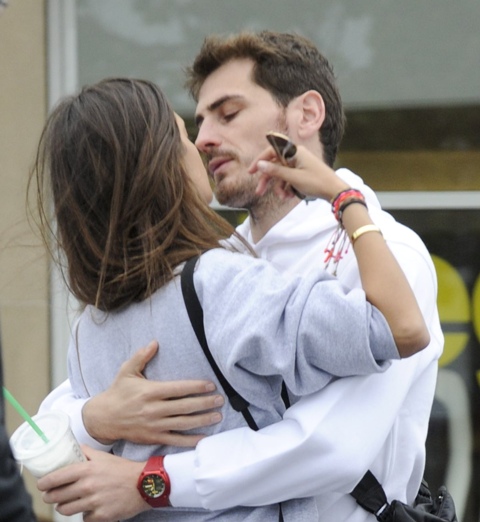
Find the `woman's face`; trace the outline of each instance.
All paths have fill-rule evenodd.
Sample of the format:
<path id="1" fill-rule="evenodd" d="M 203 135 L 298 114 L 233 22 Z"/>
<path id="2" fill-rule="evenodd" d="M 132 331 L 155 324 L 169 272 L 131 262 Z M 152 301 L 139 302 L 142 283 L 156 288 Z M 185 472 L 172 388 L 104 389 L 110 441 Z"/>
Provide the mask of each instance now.
<path id="1" fill-rule="evenodd" d="M 199 152 L 193 142 L 190 141 L 183 119 L 175 113 L 176 121 L 180 131 L 182 143 L 184 147 L 184 157 L 185 167 L 189 176 L 199 191 L 201 196 L 207 204 L 212 203 L 213 195 L 208 176 L 203 162 Z"/>

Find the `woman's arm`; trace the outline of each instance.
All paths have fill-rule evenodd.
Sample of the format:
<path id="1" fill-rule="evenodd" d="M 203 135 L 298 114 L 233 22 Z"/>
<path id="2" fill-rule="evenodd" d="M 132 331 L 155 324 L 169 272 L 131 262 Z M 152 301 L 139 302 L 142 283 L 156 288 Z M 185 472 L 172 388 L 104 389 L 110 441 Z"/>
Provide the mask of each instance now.
<path id="1" fill-rule="evenodd" d="M 344 207 L 340 206 L 341 213 L 340 224 L 350 239 L 357 259 L 362 285 L 366 293 L 367 299 L 383 313 L 389 325 L 401 356 L 408 357 L 426 347 L 429 342 L 429 333 L 414 294 L 402 270 L 389 249 L 380 231 L 374 224 L 365 205 L 357 202 L 347 205 L 356 198 L 344 199 Z M 287 186 L 291 185 L 301 193 L 334 202 L 340 193 L 350 188 L 335 172 L 316 156 L 304 147 L 299 146 L 295 158 L 295 166 L 288 167 L 266 160 L 275 158 L 273 149 L 267 149 L 251 167 L 250 172 L 262 172 L 257 192 L 261 194 L 266 190 L 268 182 L 272 177 L 285 183 L 277 185 L 277 192 L 284 197 L 293 197 Z"/>

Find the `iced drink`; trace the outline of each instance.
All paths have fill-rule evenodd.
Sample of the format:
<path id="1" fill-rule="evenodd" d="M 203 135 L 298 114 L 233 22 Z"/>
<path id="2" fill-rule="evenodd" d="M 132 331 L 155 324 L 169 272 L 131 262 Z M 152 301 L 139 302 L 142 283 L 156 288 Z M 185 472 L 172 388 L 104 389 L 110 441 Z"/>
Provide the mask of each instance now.
<path id="1" fill-rule="evenodd" d="M 32 418 L 45 435 L 49 442 L 45 442 L 26 421 L 13 433 L 10 439 L 11 448 L 16 460 L 27 468 L 37 479 L 50 472 L 75 462 L 81 462 L 86 460 L 71 430 L 69 416 L 59 411 L 53 411 L 48 413 L 38 414 Z"/>

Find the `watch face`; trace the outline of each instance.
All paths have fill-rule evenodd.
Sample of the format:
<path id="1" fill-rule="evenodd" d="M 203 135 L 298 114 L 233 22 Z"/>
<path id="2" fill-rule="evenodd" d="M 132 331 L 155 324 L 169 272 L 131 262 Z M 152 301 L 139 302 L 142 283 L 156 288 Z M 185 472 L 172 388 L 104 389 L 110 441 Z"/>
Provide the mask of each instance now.
<path id="1" fill-rule="evenodd" d="M 165 483 L 164 479 L 160 476 L 155 474 L 151 474 L 143 478 L 142 483 L 142 488 L 146 495 L 151 498 L 159 498 L 165 491 Z"/>

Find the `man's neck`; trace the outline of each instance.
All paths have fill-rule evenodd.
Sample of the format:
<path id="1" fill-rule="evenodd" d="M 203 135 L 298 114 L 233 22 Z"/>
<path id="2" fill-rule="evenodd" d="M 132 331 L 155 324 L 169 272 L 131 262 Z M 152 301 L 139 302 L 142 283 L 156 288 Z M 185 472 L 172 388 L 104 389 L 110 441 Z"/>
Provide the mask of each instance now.
<path id="1" fill-rule="evenodd" d="M 268 201 L 263 200 L 264 204 L 259 205 L 254 208 L 249 209 L 251 228 L 251 233 L 254 244 L 261 240 L 266 235 L 268 231 L 280 221 L 295 207 L 302 201 L 296 197 L 282 201 L 281 201 L 276 198 Z"/>

